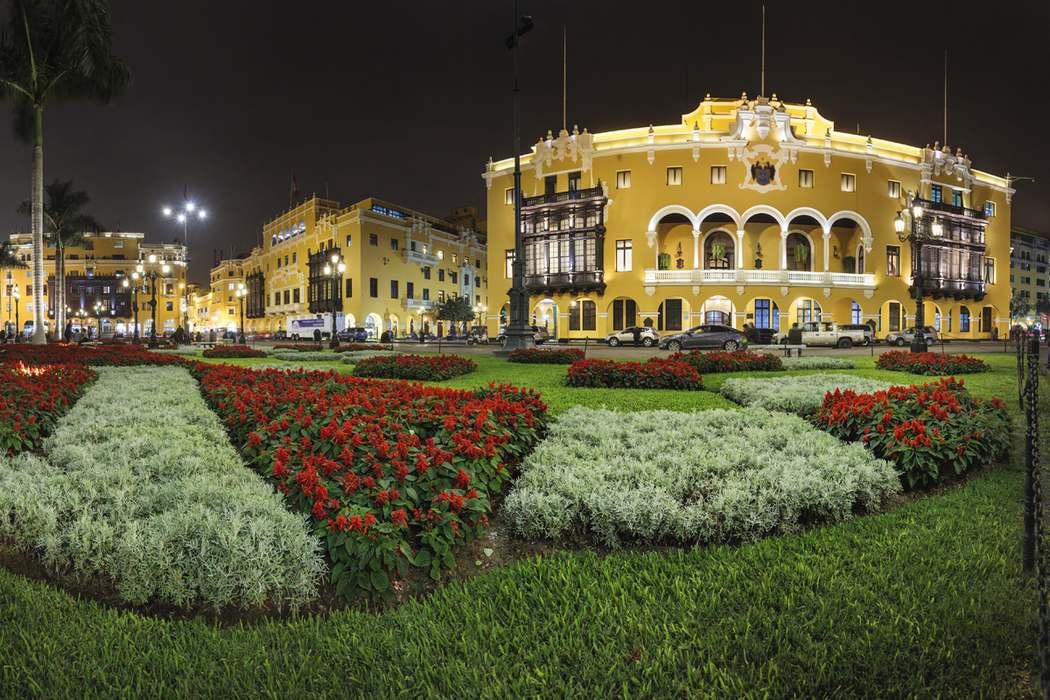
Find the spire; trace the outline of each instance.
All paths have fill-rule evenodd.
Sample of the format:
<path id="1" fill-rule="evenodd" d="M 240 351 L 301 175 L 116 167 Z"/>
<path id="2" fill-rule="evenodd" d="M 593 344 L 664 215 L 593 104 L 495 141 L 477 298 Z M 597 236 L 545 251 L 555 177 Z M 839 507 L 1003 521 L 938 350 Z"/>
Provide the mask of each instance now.
<path id="1" fill-rule="evenodd" d="M 567 127 L 567 28 L 563 24 L 563 101 L 562 128 L 564 131 Z"/>
<path id="2" fill-rule="evenodd" d="M 764 96 L 765 94 L 765 75 L 766 71 L 765 67 L 766 59 L 765 61 L 766 51 L 765 28 L 766 9 L 763 3 L 762 8 L 761 46 L 761 75 L 759 95 Z"/>
<path id="3" fill-rule="evenodd" d="M 948 51 L 947 48 L 944 52 L 944 103 L 943 126 L 943 139 L 944 143 L 947 143 L 948 114 Z"/>

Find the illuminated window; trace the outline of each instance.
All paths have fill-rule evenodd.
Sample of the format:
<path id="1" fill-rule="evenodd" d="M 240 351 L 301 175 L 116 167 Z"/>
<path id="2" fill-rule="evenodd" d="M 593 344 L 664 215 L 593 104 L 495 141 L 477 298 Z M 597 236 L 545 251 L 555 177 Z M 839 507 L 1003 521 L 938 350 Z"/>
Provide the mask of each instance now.
<path id="1" fill-rule="evenodd" d="M 841 191 L 846 192 L 852 192 L 856 191 L 856 186 L 855 175 L 847 173 L 841 173 Z"/>
<path id="2" fill-rule="evenodd" d="M 900 276 L 900 246 L 887 246 L 886 249 L 887 271 L 887 276 Z"/>
<path id="3" fill-rule="evenodd" d="M 952 205 L 958 207 L 963 207 L 963 194 L 961 190 L 953 189 L 952 192 Z"/>
<path id="4" fill-rule="evenodd" d="M 668 167 L 666 173 L 666 184 L 670 186 L 677 186 L 682 184 L 682 167 Z"/>
<path id="5" fill-rule="evenodd" d="M 616 271 L 621 272 L 631 271 L 633 264 L 633 244 L 631 240 L 616 240 L 616 258 L 615 267 Z"/>
<path id="6" fill-rule="evenodd" d="M 942 202 L 942 186 L 938 184 L 931 184 L 931 201 L 938 203 Z"/>
<path id="7" fill-rule="evenodd" d="M 711 166 L 711 184 L 717 184 L 715 185 L 725 184 L 726 180 L 726 166 Z"/>
<path id="8" fill-rule="evenodd" d="M 901 182 L 893 180 L 888 180 L 888 197 L 895 199 L 899 199 L 901 191 Z"/>
<path id="9" fill-rule="evenodd" d="M 513 267 L 515 252 L 512 248 L 511 250 L 505 250 L 505 277 L 510 280 L 513 276 Z"/>
<path id="10" fill-rule="evenodd" d="M 812 188 L 813 186 L 814 174 L 812 170 L 800 169 L 799 172 L 799 188 Z"/>
<path id="11" fill-rule="evenodd" d="M 631 170 L 623 170 L 621 171 L 617 171 L 616 176 L 616 189 L 628 189 L 631 185 Z"/>
<path id="12" fill-rule="evenodd" d="M 995 202 L 991 201 L 987 201 L 984 205 L 984 213 L 986 217 L 992 217 L 996 215 L 996 206 Z"/>
<path id="13" fill-rule="evenodd" d="M 510 205 L 514 205 L 514 188 L 507 188 L 505 191 L 505 196 L 504 200 L 505 204 Z"/>

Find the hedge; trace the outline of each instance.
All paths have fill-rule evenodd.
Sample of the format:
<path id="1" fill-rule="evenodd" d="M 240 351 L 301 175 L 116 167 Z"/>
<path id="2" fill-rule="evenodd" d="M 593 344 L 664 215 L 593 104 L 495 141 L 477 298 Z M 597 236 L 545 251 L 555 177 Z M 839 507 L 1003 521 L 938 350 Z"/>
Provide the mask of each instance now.
<path id="1" fill-rule="evenodd" d="M 473 360 L 456 355 L 438 355 L 386 354 L 360 359 L 354 364 L 353 375 L 357 377 L 440 381 L 472 372 L 478 367 Z"/>
<path id="2" fill-rule="evenodd" d="M 570 364 L 585 357 L 584 353 L 581 349 L 570 348 L 545 350 L 537 348 L 525 348 L 512 351 L 507 357 L 508 362 L 532 364 Z"/>
<path id="3" fill-rule="evenodd" d="M 266 352 L 262 350 L 249 347 L 245 345 L 234 345 L 218 345 L 203 351 L 202 356 L 208 358 L 247 358 L 266 357 Z"/>
<path id="4" fill-rule="evenodd" d="M 980 359 L 964 355 L 947 355 L 930 352 L 918 353 L 913 353 L 906 351 L 890 351 L 880 354 L 876 361 L 876 367 L 882 369 L 907 372 L 915 374 L 942 376 L 984 372 L 989 370 L 989 365 Z"/>
<path id="5" fill-rule="evenodd" d="M 856 376 L 840 374 L 810 374 L 798 376 L 757 378 L 728 378 L 721 387 L 719 392 L 731 401 L 744 405 L 791 413 L 806 416 L 814 414 L 821 408 L 826 394 L 837 389 L 848 389 L 858 392 L 873 391 L 888 388 L 888 382 Z"/>
<path id="6" fill-rule="evenodd" d="M 701 375 L 715 373 L 742 371 L 776 371 L 782 369 L 781 358 L 776 355 L 743 350 L 731 352 L 719 351 L 713 351 L 703 352 L 695 350 L 685 353 L 672 353 L 667 359 L 679 360 L 692 365 Z"/>

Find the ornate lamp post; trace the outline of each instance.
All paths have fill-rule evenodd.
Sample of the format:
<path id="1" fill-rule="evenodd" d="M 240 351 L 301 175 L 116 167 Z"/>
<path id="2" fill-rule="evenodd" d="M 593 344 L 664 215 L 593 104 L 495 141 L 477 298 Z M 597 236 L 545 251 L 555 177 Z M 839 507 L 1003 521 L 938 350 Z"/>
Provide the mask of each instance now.
<path id="1" fill-rule="evenodd" d="M 326 263 L 323 270 L 324 275 L 331 277 L 332 291 L 332 296 L 330 300 L 331 308 L 332 323 L 329 346 L 334 349 L 338 347 L 338 340 L 336 328 L 336 314 L 337 306 L 340 306 L 342 277 L 346 269 L 346 265 L 342 260 L 339 254 L 333 253 L 330 259 L 330 263 Z"/>
<path id="2" fill-rule="evenodd" d="M 171 267 L 166 263 L 160 263 L 159 270 L 155 267 L 158 262 L 156 254 L 150 254 L 147 259 L 149 267 L 141 262 L 136 266 L 136 272 L 144 278 L 150 280 L 150 285 L 151 297 L 150 301 L 151 317 L 151 326 L 149 340 L 149 348 L 157 348 L 156 331 L 156 312 L 157 302 L 156 297 L 157 287 L 156 285 L 157 277 L 161 275 L 166 276 L 170 273 Z"/>
<path id="3" fill-rule="evenodd" d="M 83 307 L 77 310 L 75 315 L 78 317 L 81 328 L 82 333 L 87 326 L 86 321 L 87 313 Z"/>
<path id="4" fill-rule="evenodd" d="M 244 283 L 238 283 L 235 294 L 238 299 L 240 308 L 240 323 L 239 330 L 240 330 L 238 342 L 242 345 L 246 343 L 244 329 L 244 308 L 245 298 L 247 294 L 247 289 Z"/>
<path id="5" fill-rule="evenodd" d="M 95 312 L 97 328 L 97 339 L 101 340 L 102 336 L 102 330 L 101 323 L 102 313 L 105 309 L 105 307 L 101 301 L 97 301 L 93 307 L 94 312 Z"/>
<path id="6" fill-rule="evenodd" d="M 22 332 L 19 315 L 20 292 L 17 283 L 13 288 L 12 293 L 15 309 L 15 331 L 16 343 L 21 341 Z"/>
<path id="7" fill-rule="evenodd" d="M 132 293 L 133 325 L 133 341 L 138 344 L 140 337 L 139 331 L 138 308 L 139 307 L 138 298 L 140 273 L 136 271 L 131 273 L 131 282 L 126 277 L 122 282 L 122 287 L 126 290 L 130 289 Z"/>
<path id="8" fill-rule="evenodd" d="M 187 196 L 184 195 L 183 203 L 178 210 L 166 205 L 162 209 L 162 213 L 165 218 L 174 219 L 177 223 L 182 225 L 184 234 L 184 245 L 188 245 L 188 226 L 191 221 L 203 222 L 208 216 L 207 211 Z"/>
<path id="9" fill-rule="evenodd" d="M 521 213 L 522 199 L 521 195 L 520 138 L 520 99 L 518 49 L 521 37 L 533 28 L 534 24 L 531 16 L 519 16 L 516 2 L 514 2 L 513 32 L 507 39 L 506 43 L 513 55 L 514 82 L 513 91 L 514 211 L 514 257 L 512 265 L 512 286 L 509 292 L 510 318 L 505 333 L 505 349 L 509 351 L 532 346 L 534 342 L 533 335 L 528 322 L 528 307 L 529 295 L 524 285 L 524 270 L 525 260 L 524 245 L 521 227 Z"/>
<path id="10" fill-rule="evenodd" d="M 912 353 L 928 352 L 928 346 L 925 334 L 925 322 L 923 289 L 924 275 L 922 265 L 922 250 L 925 243 L 935 238 L 940 238 L 943 234 L 943 227 L 939 219 L 934 219 L 928 229 L 922 223 L 924 212 L 922 200 L 909 192 L 910 208 L 905 207 L 900 210 L 894 220 L 894 228 L 900 242 L 911 242 L 913 254 L 913 277 L 912 282 L 915 290 L 916 306 L 915 322 L 916 328 L 910 348 Z"/>

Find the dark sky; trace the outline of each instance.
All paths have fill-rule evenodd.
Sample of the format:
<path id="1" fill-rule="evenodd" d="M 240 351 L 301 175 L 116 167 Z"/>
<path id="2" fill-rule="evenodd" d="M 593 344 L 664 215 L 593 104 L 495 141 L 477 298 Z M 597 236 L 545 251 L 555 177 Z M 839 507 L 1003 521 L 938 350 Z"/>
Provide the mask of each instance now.
<path id="1" fill-rule="evenodd" d="M 503 44 L 513 16 L 509 0 L 400 1 L 182 0 L 176 3 L 114 0 L 115 47 L 134 72 L 129 92 L 109 106 L 60 105 L 45 114 L 45 179 L 70 179 L 93 196 L 91 211 L 109 227 L 168 239 L 176 232 L 159 216 L 160 205 L 180 198 L 184 184 L 213 215 L 206 227 L 191 231 L 192 278 L 205 280 L 214 248 L 247 250 L 258 238 L 262 223 L 286 207 L 292 170 L 303 192 L 329 193 L 344 204 L 373 195 L 441 216 L 456 205 L 484 203 L 481 174 L 486 157 L 511 155 L 511 59 Z M 950 47 L 949 145 L 961 145 L 981 170 L 1039 177 L 1039 184 L 1018 183 L 1014 223 L 1050 231 L 1050 174 L 1046 174 L 1050 54 L 1050 2 L 984 2 L 977 11 L 960 4 L 879 2 L 767 3 L 767 90 L 793 102 L 808 98 L 840 128 L 919 145 L 942 138 L 942 51 Z M 756 2 L 639 2 L 519 0 L 537 24 L 522 48 L 523 144 L 561 125 L 561 28 L 568 27 L 569 120 L 594 131 L 655 123 L 674 123 L 706 93 L 728 97 L 758 93 L 761 5 Z M 30 150 L 0 128 L 0 230 L 27 230 L 14 208 L 28 195 Z"/>

